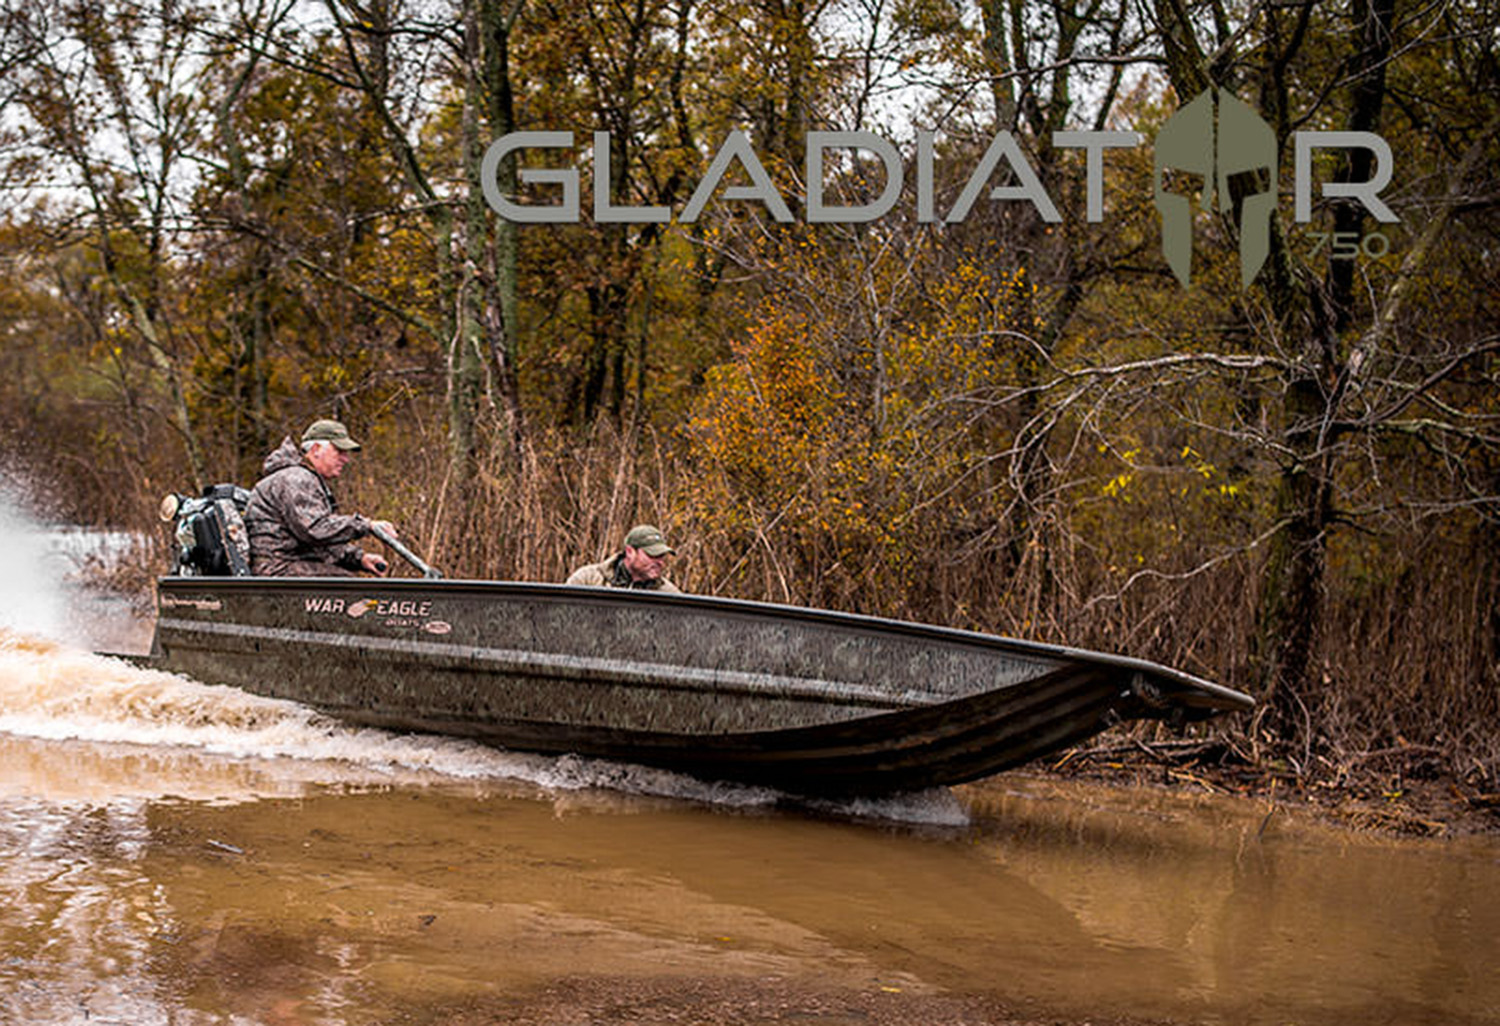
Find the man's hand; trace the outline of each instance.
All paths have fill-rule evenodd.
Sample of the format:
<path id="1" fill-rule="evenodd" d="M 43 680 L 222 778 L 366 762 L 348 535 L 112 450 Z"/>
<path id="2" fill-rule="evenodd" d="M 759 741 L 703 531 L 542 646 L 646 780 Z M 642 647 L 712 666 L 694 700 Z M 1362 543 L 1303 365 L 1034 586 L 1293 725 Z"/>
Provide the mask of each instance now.
<path id="1" fill-rule="evenodd" d="M 379 554 L 371 552 L 364 552 L 361 559 L 361 565 L 366 571 L 378 575 L 384 575 L 389 567 L 388 562 Z"/>
<path id="2" fill-rule="evenodd" d="M 371 521 L 372 526 L 375 530 L 384 532 L 393 538 L 399 539 L 399 534 L 392 522 L 381 520 Z"/>

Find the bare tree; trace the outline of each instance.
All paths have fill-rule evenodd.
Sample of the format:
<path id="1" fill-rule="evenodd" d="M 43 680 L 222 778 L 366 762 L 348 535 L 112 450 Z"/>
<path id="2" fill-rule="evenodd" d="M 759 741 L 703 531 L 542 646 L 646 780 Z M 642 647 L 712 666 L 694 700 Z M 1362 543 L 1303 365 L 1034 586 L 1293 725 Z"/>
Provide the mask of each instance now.
<path id="1" fill-rule="evenodd" d="M 1476 12 L 1363 0 L 1335 13 L 1310 3 L 1256 5 L 1237 23 L 1218 5 L 1193 8 L 1164 0 L 1150 7 L 1172 84 L 1184 101 L 1211 87 L 1256 92 L 1263 116 L 1276 127 L 1283 154 L 1295 129 L 1309 128 L 1386 133 L 1407 143 L 1397 151 L 1423 157 L 1424 166 L 1402 165 L 1408 184 L 1393 202 L 1415 231 L 1401 260 L 1358 265 L 1350 253 L 1322 250 L 1323 272 L 1305 237 L 1295 238 L 1279 220 L 1273 227 L 1266 285 L 1235 312 L 1253 349 L 1273 358 L 1277 373 L 1260 399 L 1269 431 L 1249 422 L 1240 428 L 1279 469 L 1252 648 L 1252 673 L 1265 701 L 1262 716 L 1276 737 L 1312 741 L 1311 713 L 1322 685 L 1315 661 L 1325 606 L 1330 540 L 1361 517 L 1360 462 L 1376 473 L 1399 477 L 1387 460 L 1391 438 L 1413 439 L 1459 466 L 1486 459 L 1496 440 L 1493 406 L 1485 413 L 1461 399 L 1495 358 L 1497 337 L 1415 308 L 1411 298 L 1449 270 L 1438 244 L 1462 219 L 1478 216 L 1495 201 L 1494 153 L 1500 113 L 1497 109 L 1493 60 L 1482 56 L 1482 38 L 1495 30 Z M 1461 124 L 1444 123 L 1442 151 L 1420 155 L 1410 114 L 1450 90 L 1466 98 Z M 1379 228 L 1361 202 L 1345 199 L 1331 202 L 1326 237 L 1348 249 Z M 1335 170 L 1337 182 L 1367 182 L 1373 174 L 1371 151 L 1356 147 Z M 1422 505 L 1451 508 L 1451 497 L 1387 496 L 1364 512 Z M 1445 83 L 1424 62 L 1451 59 L 1463 73 Z M 1420 72 L 1395 85 L 1404 58 L 1419 66 Z M 1488 493 L 1463 498 L 1491 508 L 1498 498 L 1490 484 Z M 1496 268 L 1488 262 L 1479 272 L 1493 283 Z M 1226 219 L 1224 232 L 1234 238 L 1238 227 Z M 1407 109 L 1391 117 L 1393 97 Z"/>

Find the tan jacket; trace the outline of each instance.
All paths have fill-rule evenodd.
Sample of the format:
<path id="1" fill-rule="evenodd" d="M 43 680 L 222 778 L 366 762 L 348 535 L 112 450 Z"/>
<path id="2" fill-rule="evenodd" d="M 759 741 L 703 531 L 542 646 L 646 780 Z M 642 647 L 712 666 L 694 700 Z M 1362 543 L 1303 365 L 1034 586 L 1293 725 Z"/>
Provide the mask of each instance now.
<path id="1" fill-rule="evenodd" d="M 622 564 L 623 552 L 604 561 L 580 567 L 569 576 L 566 583 L 570 585 L 582 585 L 600 587 L 613 587 L 643 590 L 655 590 L 667 593 L 679 593 L 680 589 L 664 576 L 654 581 L 634 581 L 627 570 Z"/>

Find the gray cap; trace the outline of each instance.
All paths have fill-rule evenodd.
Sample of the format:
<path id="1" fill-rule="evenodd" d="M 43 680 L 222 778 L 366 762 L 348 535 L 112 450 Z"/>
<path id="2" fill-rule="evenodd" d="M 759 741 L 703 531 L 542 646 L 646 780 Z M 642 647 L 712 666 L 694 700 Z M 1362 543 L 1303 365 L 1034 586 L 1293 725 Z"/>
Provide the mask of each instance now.
<path id="1" fill-rule="evenodd" d="M 309 425 L 302 435 L 302 443 L 320 441 L 327 442 L 342 450 L 360 450 L 360 444 L 351 437 L 346 427 L 339 421 L 328 419 L 319 419 Z"/>
<path id="2" fill-rule="evenodd" d="M 627 547 L 644 550 L 649 556 L 658 557 L 676 552 L 666 541 L 660 530 L 650 525 L 639 525 L 632 529 L 627 535 L 624 543 Z"/>

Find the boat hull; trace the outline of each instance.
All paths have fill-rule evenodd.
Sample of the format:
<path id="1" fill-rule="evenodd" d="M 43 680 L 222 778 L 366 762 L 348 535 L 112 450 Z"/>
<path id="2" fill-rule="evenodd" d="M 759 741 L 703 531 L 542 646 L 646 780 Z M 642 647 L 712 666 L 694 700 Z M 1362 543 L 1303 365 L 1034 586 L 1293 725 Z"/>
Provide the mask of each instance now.
<path id="1" fill-rule="evenodd" d="M 174 577 L 161 579 L 153 661 L 166 669 L 315 707 L 352 723 L 463 736 L 513 749 L 611 758 L 809 794 L 877 794 L 975 780 L 1078 742 L 1122 720 L 1154 717 L 1190 722 L 1253 705 L 1243 694 L 1143 661 L 892 620 L 716 598 L 512 582 Z"/>

